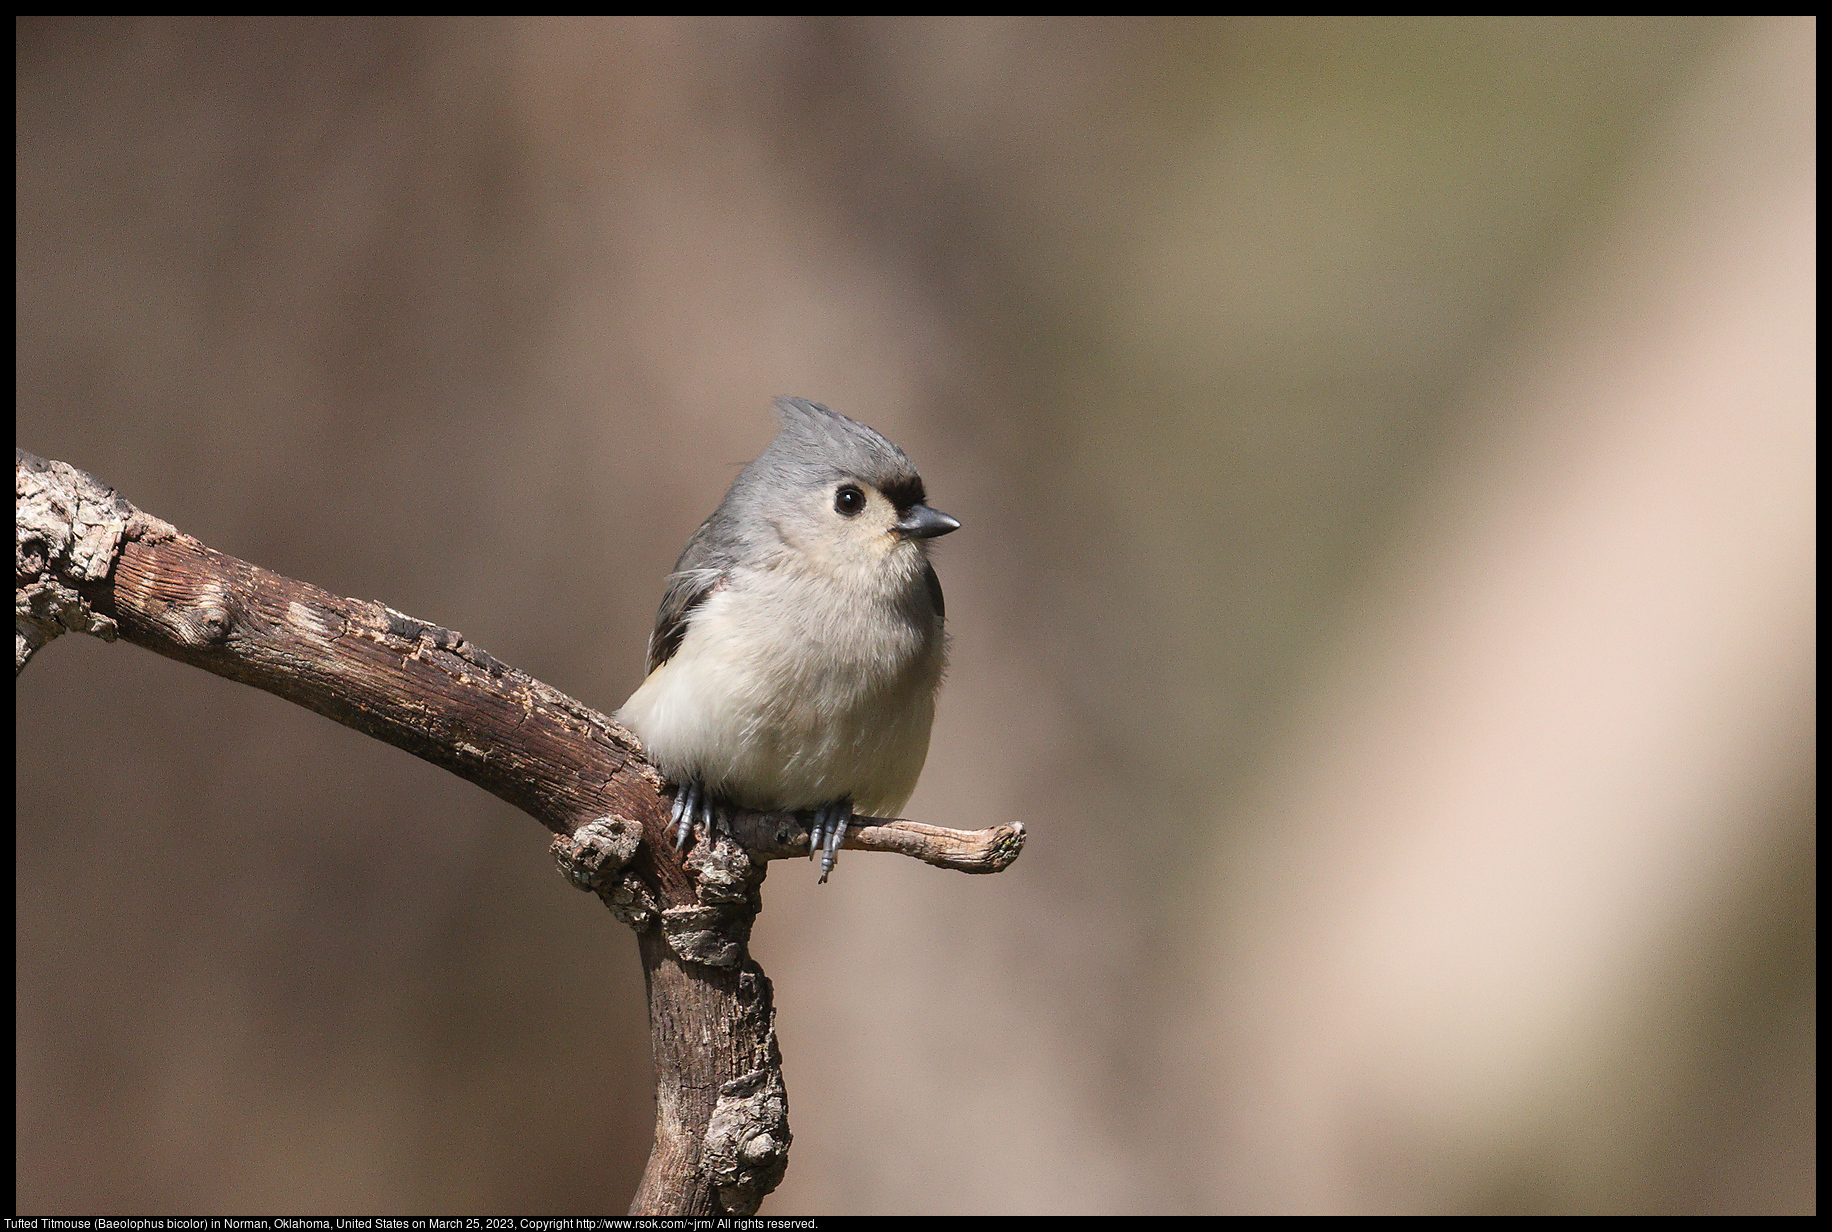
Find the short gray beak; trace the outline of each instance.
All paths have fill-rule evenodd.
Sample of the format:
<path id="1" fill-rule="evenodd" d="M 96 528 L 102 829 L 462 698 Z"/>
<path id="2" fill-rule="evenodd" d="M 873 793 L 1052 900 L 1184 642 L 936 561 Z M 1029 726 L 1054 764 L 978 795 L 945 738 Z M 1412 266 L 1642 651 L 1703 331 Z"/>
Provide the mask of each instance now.
<path id="1" fill-rule="evenodd" d="M 926 539 L 944 535 L 960 528 L 961 523 L 954 518 L 922 504 L 917 504 L 910 507 L 896 524 L 893 529 L 905 538 Z"/>

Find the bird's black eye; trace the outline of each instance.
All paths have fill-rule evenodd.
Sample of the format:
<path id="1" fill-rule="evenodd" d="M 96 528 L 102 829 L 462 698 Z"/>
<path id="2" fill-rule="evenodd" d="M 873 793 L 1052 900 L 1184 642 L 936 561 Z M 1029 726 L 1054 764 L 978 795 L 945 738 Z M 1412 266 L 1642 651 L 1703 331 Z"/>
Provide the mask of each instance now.
<path id="1" fill-rule="evenodd" d="M 847 517 L 856 517 L 864 508 L 867 502 L 864 493 L 857 485 L 845 484 L 838 488 L 835 496 L 834 507 L 837 512 Z"/>

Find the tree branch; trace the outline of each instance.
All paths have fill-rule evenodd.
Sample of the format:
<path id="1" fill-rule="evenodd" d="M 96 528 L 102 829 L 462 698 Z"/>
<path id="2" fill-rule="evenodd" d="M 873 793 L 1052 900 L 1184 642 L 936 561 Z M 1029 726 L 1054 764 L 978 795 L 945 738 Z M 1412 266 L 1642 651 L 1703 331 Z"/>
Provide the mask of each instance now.
<path id="1" fill-rule="evenodd" d="M 631 1213 L 687 1215 L 750 1214 L 781 1179 L 790 1142 L 771 985 L 746 948 L 768 859 L 808 856 L 809 819 L 793 815 L 738 813 L 727 837 L 697 843 L 683 861 L 669 842 L 666 785 L 629 732 L 602 714 L 491 657 L 454 631 L 414 619 L 376 602 L 343 598 L 216 551 L 136 508 L 81 470 L 16 449 L 16 676 L 48 641 L 69 630 L 126 642 L 269 691 L 443 767 L 527 812 L 554 833 L 553 853 L 563 874 L 636 929 L 645 972 L 658 1091 L 655 1144 Z M 1021 824 L 967 833 L 895 819 L 862 818 L 847 832 L 845 848 L 900 853 L 964 872 L 998 872 L 1017 858 L 1025 837 Z"/>

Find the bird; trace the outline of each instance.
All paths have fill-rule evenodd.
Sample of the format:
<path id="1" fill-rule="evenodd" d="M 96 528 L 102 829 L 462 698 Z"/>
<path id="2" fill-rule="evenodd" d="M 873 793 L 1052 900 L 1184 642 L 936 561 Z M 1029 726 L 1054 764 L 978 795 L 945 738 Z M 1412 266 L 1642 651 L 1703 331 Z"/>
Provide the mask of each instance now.
<path id="1" fill-rule="evenodd" d="M 724 831 L 724 809 L 813 813 L 809 845 L 826 883 L 853 815 L 896 816 L 913 792 L 925 761 L 948 649 L 943 592 L 929 554 L 932 540 L 960 529 L 960 521 L 929 506 L 922 479 L 904 451 L 872 428 L 803 397 L 776 399 L 780 430 L 768 446 L 736 476 L 720 505 L 691 536 L 668 578 L 648 646 L 648 674 L 616 715 L 675 789 L 671 818 L 676 848 L 684 848 L 697 823 L 713 834 Z"/>

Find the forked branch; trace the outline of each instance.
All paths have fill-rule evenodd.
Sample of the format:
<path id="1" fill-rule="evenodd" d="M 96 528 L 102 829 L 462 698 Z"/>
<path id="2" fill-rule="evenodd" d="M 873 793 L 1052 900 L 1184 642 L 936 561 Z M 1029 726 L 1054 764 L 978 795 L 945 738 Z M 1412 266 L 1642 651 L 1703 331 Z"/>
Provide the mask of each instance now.
<path id="1" fill-rule="evenodd" d="M 647 983 L 658 1094 L 655 1144 L 631 1213 L 686 1215 L 750 1214 L 782 1178 L 790 1141 L 769 981 L 747 952 L 767 860 L 808 855 L 808 820 L 797 816 L 739 813 L 728 837 L 692 846 L 683 861 L 668 842 L 666 786 L 629 732 L 604 715 L 491 657 L 453 631 L 405 616 L 377 602 L 344 598 L 216 551 L 131 505 L 87 473 L 16 450 L 16 675 L 45 644 L 67 630 L 122 640 L 276 694 L 448 769 L 528 813 L 554 833 L 553 851 L 563 873 L 637 930 Z M 860 818 L 848 832 L 845 848 L 903 853 L 960 872 L 998 872 L 1015 860 L 1025 839 L 1021 825 L 961 832 L 894 819 Z"/>

